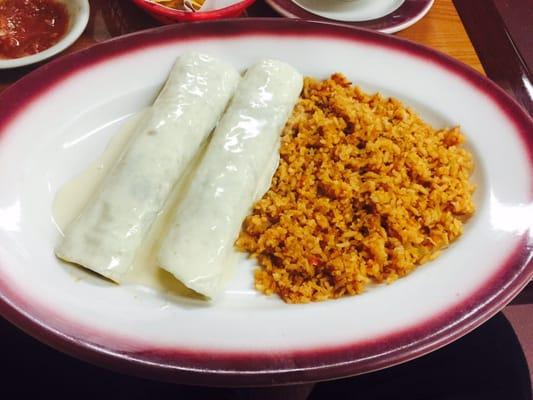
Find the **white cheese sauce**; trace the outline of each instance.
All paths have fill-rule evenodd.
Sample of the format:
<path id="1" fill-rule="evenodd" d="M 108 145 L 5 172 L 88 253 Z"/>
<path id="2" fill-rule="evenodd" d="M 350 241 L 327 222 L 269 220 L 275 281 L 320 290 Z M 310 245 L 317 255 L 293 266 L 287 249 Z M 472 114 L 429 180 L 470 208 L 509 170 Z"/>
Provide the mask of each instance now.
<path id="1" fill-rule="evenodd" d="M 178 184 L 221 117 L 241 77 L 234 67 L 207 55 L 195 53 L 185 53 L 178 58 L 165 85 L 152 106 L 144 113 L 135 126 L 131 140 L 126 143 L 124 150 L 105 176 L 81 212 L 64 230 L 65 235 L 55 250 L 57 256 L 67 261 L 79 264 L 121 284 L 132 267 L 133 260 L 151 229 L 157 217 L 169 200 L 171 192 Z"/>
<path id="2" fill-rule="evenodd" d="M 135 115 L 112 137 L 103 153 L 84 170 L 61 187 L 56 194 L 53 203 L 53 218 L 63 237 L 65 229 L 82 211 L 100 185 L 135 133 L 135 127 L 146 111 L 146 110 Z M 173 191 L 165 208 L 159 213 L 153 226 L 135 257 L 131 267 L 123 277 L 123 283 L 128 284 L 145 286 L 162 292 L 189 296 L 195 293 L 183 285 L 170 274 L 158 267 L 156 258 L 157 254 L 157 245 L 160 241 L 161 236 L 165 231 L 166 224 L 175 205 L 179 200 L 179 193 L 185 182 L 181 181 Z M 202 149 L 192 164 L 197 164 L 203 151 Z M 189 175 L 186 171 L 186 176 L 185 181 Z"/>
<path id="3" fill-rule="evenodd" d="M 231 276 L 240 257 L 234 247 L 242 222 L 256 201 L 268 190 L 279 161 L 280 135 L 302 89 L 303 77 L 289 65 L 275 60 L 264 60 L 249 69 L 237 87 L 238 73 L 219 61 L 203 55 L 190 54 L 179 58 L 166 85 L 153 106 L 134 118 L 110 142 L 105 152 L 84 171 L 67 184 L 57 193 L 54 205 L 54 218 L 65 236 L 55 251 L 59 258 L 81 265 L 118 283 L 144 286 L 157 290 L 181 295 L 215 297 Z M 235 91 L 228 109 L 223 109 Z M 206 130 L 216 128 L 211 138 Z"/>
<path id="4" fill-rule="evenodd" d="M 166 206 L 158 215 L 152 228 L 135 257 L 131 268 L 122 279 L 124 284 L 138 285 L 146 287 L 162 293 L 190 297 L 199 297 L 196 293 L 184 285 L 171 274 L 163 269 L 159 268 L 157 260 L 157 255 L 161 241 L 170 227 L 171 219 L 178 204 L 183 195 L 184 189 L 190 185 L 192 173 L 197 167 L 205 151 L 203 147 L 196 157 L 190 170 L 186 172 L 184 180 L 174 189 Z M 86 169 L 63 185 L 56 193 L 53 204 L 53 218 L 62 235 L 67 226 L 78 216 L 99 186 L 104 178 L 121 154 L 135 132 L 135 127 L 145 110 L 131 117 L 117 133 L 112 137 L 103 153 L 90 164 Z M 272 178 L 278 166 L 279 156 L 276 151 L 272 156 L 268 166 L 258 184 L 255 200 L 259 200 L 265 192 L 269 189 Z M 239 259 L 244 257 L 234 248 L 224 266 L 225 274 L 223 281 L 231 279 Z"/>
<path id="5" fill-rule="evenodd" d="M 249 69 L 243 77 L 229 106 L 214 132 L 203 159 L 178 207 L 170 229 L 164 239 L 158 257 L 161 267 L 170 272 L 188 287 L 210 298 L 219 294 L 224 282 L 228 262 L 243 221 L 256 200 L 265 193 L 278 163 L 280 136 L 302 89 L 303 77 L 291 66 L 275 60 L 263 60 Z"/>

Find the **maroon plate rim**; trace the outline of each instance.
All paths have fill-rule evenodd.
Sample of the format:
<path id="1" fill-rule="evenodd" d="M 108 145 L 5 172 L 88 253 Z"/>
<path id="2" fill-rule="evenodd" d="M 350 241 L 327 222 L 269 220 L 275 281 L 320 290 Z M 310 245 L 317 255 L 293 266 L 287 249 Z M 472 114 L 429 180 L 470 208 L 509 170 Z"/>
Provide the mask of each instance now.
<path id="1" fill-rule="evenodd" d="M 394 11 L 380 18 L 364 21 L 337 21 L 314 14 L 306 10 L 291 0 L 266 0 L 269 5 L 277 12 L 286 17 L 292 18 L 326 22 L 340 23 L 351 26 L 380 31 L 386 33 L 394 33 L 410 26 L 427 14 L 433 5 L 435 0 L 405 0 L 403 4 Z"/>
<path id="2" fill-rule="evenodd" d="M 388 367 L 431 352 L 459 338 L 492 317 L 517 295 L 533 276 L 533 234 L 530 229 L 521 236 L 519 244 L 488 281 L 460 303 L 423 322 L 369 341 L 299 351 L 272 353 L 193 352 L 184 348 L 162 348 L 147 352 L 130 352 L 118 350 L 109 344 L 117 341 L 106 332 L 91 332 L 92 337 L 99 337 L 98 342 L 88 340 L 82 328 L 72 321 L 61 321 L 51 312 L 43 317 L 39 305 L 28 303 L 23 293 L 12 288 L 0 277 L 0 314 L 27 333 L 61 351 L 104 367 L 135 375 L 174 382 L 218 386 L 258 386 L 310 382 L 356 375 Z M 171 25 L 127 35 L 57 59 L 31 73 L 0 94 L 0 136 L 5 127 L 34 100 L 72 74 L 123 54 L 163 43 L 214 38 L 229 38 L 249 35 L 256 36 L 282 37 L 286 36 L 331 38 L 358 42 L 398 51 L 440 66 L 469 83 L 471 87 L 490 99 L 514 125 L 529 156 L 530 169 L 533 177 L 533 119 L 510 97 L 496 85 L 469 67 L 439 52 L 400 38 L 338 24 L 330 24 L 300 20 L 256 18 Z M 65 324 L 80 335 L 66 333 L 60 329 Z"/>

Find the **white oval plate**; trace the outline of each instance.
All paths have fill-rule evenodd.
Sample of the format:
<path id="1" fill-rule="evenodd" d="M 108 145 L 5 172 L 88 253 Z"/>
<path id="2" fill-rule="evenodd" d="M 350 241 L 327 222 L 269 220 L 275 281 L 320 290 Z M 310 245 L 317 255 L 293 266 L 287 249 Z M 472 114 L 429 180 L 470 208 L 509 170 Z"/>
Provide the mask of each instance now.
<path id="1" fill-rule="evenodd" d="M 35 336 L 57 348 L 98 364 L 137 374 L 180 382 L 231 385 L 258 385 L 310 381 L 352 375 L 390 366 L 426 353 L 460 337 L 493 315 L 515 296 L 533 275 L 531 230 L 533 222 L 532 138 L 533 122 L 517 104 L 492 83 L 470 69 L 444 55 L 403 40 L 350 27 L 290 20 L 249 19 L 163 27 L 123 37 L 54 61 L 16 83 L 0 97 L 0 313 Z M 97 157 L 118 127 L 132 114 L 151 103 L 178 55 L 187 49 L 204 50 L 243 69 L 265 56 L 289 62 L 305 74 L 323 79 L 338 70 L 364 89 L 398 97 L 437 127 L 461 125 L 476 159 L 477 213 L 467 224 L 464 235 L 437 259 L 391 285 L 374 287 L 363 295 L 307 305 L 286 305 L 276 297 L 266 297 L 253 290 L 252 264 L 244 261 L 219 302 L 212 304 L 167 297 L 141 288 L 112 285 L 58 262 L 52 251 L 59 238 L 51 213 L 53 198 L 59 188 Z"/>

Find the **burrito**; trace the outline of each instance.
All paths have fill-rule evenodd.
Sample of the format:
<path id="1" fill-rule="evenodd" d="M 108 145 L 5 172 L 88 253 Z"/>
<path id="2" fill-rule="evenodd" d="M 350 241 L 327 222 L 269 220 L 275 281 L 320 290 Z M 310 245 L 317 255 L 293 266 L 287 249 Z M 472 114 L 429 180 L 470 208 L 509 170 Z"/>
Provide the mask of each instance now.
<path id="1" fill-rule="evenodd" d="M 279 162 L 279 146 L 281 132 L 302 90 L 303 78 L 294 68 L 279 61 L 264 60 L 248 70 L 239 85 L 231 103 L 216 129 L 200 164 L 176 211 L 169 230 L 163 240 L 158 255 L 159 266 L 171 273 L 185 285 L 197 292 L 211 298 L 215 296 L 221 285 L 222 278 L 242 223 L 256 199 L 262 197 L 269 187 L 271 179 Z"/>
<path id="2" fill-rule="evenodd" d="M 128 272 L 137 253 L 158 215 L 162 211 L 171 192 L 178 183 L 192 160 L 221 117 L 240 80 L 239 72 L 228 64 L 204 54 L 186 53 L 178 58 L 165 85 L 154 103 L 138 123 L 132 138 L 119 158 L 80 214 L 66 229 L 64 237 L 54 252 L 59 258 L 78 264 L 119 283 Z"/>

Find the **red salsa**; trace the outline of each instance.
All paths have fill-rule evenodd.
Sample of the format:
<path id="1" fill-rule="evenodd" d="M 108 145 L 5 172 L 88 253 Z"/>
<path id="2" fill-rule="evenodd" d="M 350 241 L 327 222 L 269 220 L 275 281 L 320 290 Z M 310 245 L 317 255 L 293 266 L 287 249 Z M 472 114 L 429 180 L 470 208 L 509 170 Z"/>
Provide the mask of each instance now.
<path id="1" fill-rule="evenodd" d="M 37 53 L 47 49 L 57 43 L 66 32 L 69 22 L 68 11 L 64 5 L 55 0 L 0 0 L 0 58 L 18 58 Z"/>

